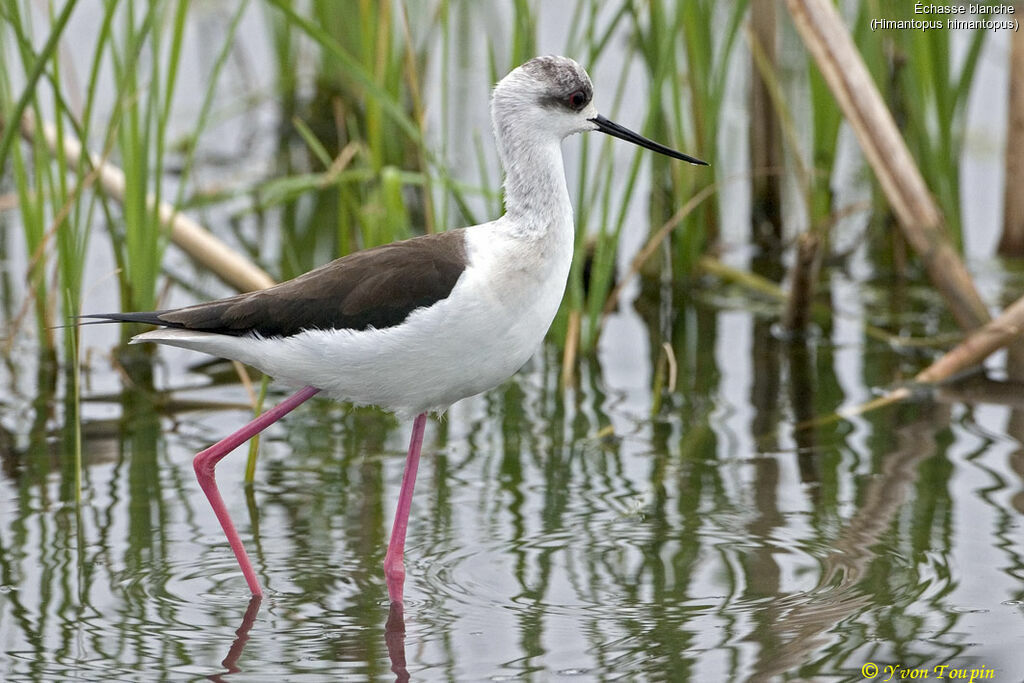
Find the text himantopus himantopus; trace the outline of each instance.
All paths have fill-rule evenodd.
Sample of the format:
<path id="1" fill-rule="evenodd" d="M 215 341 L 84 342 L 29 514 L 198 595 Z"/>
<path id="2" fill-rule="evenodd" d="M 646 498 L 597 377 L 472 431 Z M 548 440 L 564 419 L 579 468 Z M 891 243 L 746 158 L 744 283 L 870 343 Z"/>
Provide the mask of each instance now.
<path id="1" fill-rule="evenodd" d="M 597 130 L 691 164 L 706 163 L 649 140 L 599 115 L 592 102 L 592 84 L 585 70 L 569 58 L 549 56 L 532 59 L 508 74 L 494 89 L 491 108 L 496 143 L 505 172 L 505 214 L 493 222 L 407 240 L 351 254 L 272 288 L 174 310 L 85 316 L 111 321 L 148 323 L 162 328 L 135 336 L 131 342 L 157 342 L 240 361 L 279 379 L 304 388 L 236 432 L 195 456 L 195 473 L 222 526 L 253 594 L 262 595 L 261 587 L 216 486 L 214 467 L 225 455 L 317 393 L 356 404 L 377 405 L 402 415 L 416 415 L 384 568 L 390 600 L 401 602 L 404 580 L 403 549 L 427 412 L 444 410 L 454 402 L 496 386 L 518 370 L 540 344 L 562 300 L 573 251 L 573 215 L 564 174 L 560 142 L 571 134 Z"/>

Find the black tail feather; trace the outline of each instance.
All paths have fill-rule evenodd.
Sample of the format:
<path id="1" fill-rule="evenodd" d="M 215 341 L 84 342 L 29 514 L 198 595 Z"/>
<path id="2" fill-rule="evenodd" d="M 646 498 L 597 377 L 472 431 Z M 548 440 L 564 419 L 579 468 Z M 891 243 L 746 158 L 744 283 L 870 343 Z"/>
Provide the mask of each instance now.
<path id="1" fill-rule="evenodd" d="M 165 321 L 159 317 L 167 311 L 155 311 L 153 312 L 137 312 L 94 314 L 82 315 L 77 317 L 79 320 L 84 319 L 95 319 L 81 324 L 101 324 L 113 322 L 127 322 L 147 324 L 165 327 L 183 327 L 183 325 Z"/>

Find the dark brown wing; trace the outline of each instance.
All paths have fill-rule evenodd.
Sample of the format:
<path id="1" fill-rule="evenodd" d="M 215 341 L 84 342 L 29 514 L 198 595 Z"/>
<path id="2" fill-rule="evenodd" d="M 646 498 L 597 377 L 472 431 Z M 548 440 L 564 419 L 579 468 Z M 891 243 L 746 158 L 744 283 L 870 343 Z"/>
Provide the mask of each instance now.
<path id="1" fill-rule="evenodd" d="M 341 329 L 364 330 L 370 327 L 381 329 L 400 324 L 413 311 L 447 298 L 467 265 L 463 230 L 456 230 L 394 243 L 354 253 L 326 264 L 303 275 L 267 289 L 177 309 L 147 313 L 130 313 L 83 316 L 110 320 L 139 322 L 239 336 L 255 332 L 264 336 L 290 336 L 309 329 Z"/>

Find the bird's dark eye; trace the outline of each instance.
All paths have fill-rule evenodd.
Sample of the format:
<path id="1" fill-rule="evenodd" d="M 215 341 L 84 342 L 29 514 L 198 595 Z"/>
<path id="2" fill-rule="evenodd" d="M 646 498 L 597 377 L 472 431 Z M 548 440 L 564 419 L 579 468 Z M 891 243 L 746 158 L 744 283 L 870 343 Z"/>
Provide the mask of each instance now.
<path id="1" fill-rule="evenodd" d="M 568 95 L 566 99 L 566 103 L 568 107 L 576 111 L 580 110 L 588 104 L 589 98 L 587 94 L 582 90 L 576 90 Z"/>

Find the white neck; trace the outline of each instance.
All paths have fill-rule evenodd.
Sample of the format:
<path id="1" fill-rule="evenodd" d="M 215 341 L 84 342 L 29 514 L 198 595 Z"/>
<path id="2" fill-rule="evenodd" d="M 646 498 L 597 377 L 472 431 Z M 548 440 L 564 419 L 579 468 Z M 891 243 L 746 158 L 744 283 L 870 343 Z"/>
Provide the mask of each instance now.
<path id="1" fill-rule="evenodd" d="M 512 126 L 504 129 L 499 137 L 498 149 L 505 169 L 505 204 L 506 214 L 516 226 L 521 226 L 525 236 L 560 228 L 566 224 L 572 230 L 572 208 L 566 183 L 560 139 L 551 138 L 546 140 L 522 134 Z"/>

